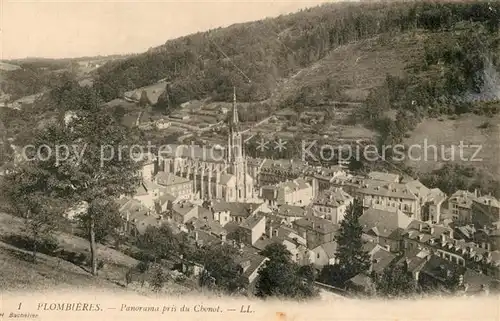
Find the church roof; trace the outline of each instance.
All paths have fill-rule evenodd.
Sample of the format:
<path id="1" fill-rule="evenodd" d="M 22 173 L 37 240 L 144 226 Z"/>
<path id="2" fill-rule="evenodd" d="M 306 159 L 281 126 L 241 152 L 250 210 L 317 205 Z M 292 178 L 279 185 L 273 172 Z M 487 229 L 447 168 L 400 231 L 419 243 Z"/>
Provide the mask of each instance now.
<path id="1" fill-rule="evenodd" d="M 186 183 L 190 181 L 189 179 L 175 175 L 171 173 L 161 171 L 157 173 L 156 178 L 158 184 L 165 186 L 169 186 L 184 183 Z"/>
<path id="2" fill-rule="evenodd" d="M 225 159 L 224 150 L 213 147 L 205 147 L 194 145 L 184 145 L 170 144 L 167 145 L 159 151 L 159 155 L 164 158 L 179 158 L 198 159 L 202 161 L 213 162 L 223 162 Z"/>

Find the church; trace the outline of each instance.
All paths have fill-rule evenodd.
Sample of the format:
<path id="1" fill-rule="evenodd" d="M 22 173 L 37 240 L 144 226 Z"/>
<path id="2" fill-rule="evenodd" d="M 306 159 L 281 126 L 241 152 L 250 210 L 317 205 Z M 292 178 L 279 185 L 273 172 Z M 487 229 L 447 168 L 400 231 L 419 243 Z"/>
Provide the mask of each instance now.
<path id="1" fill-rule="evenodd" d="M 189 179 L 193 182 L 193 193 L 196 197 L 206 200 L 222 200 L 228 202 L 238 202 L 242 203 L 255 202 L 258 195 L 255 182 L 257 175 L 249 175 L 250 171 L 255 174 L 255 169 L 249 171 L 247 158 L 244 153 L 242 136 L 239 129 L 239 120 L 236 99 L 236 92 L 234 88 L 232 112 L 228 120 L 228 140 L 226 150 L 213 147 L 204 147 L 192 145 L 170 145 L 168 150 L 159 151 L 157 169 L 169 173 Z"/>

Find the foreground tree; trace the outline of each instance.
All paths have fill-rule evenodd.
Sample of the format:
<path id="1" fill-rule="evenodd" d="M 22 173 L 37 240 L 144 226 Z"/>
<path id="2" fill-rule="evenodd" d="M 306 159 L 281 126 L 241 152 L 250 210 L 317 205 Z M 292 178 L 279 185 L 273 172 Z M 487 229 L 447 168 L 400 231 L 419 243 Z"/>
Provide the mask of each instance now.
<path id="1" fill-rule="evenodd" d="M 417 291 L 417 287 L 416 283 L 408 269 L 406 262 L 399 264 L 392 264 L 385 268 L 381 275 L 373 275 L 372 278 L 374 282 L 377 295 L 394 298 L 395 297 L 409 296 L 415 294 Z"/>
<path id="2" fill-rule="evenodd" d="M 226 245 L 220 245 L 204 249 L 204 269 L 200 276 L 200 285 L 210 287 L 214 286 L 219 289 L 225 292 L 232 293 L 243 290 L 247 287 L 249 281 L 242 276 L 242 269 L 240 265 L 236 263 L 237 253 L 233 247 Z"/>
<path id="3" fill-rule="evenodd" d="M 166 259 L 172 255 L 177 255 L 181 247 L 179 241 L 174 235 L 171 229 L 167 226 L 164 225 L 160 227 L 148 227 L 145 232 L 145 233 L 139 236 L 136 243 L 139 248 L 150 258 L 154 260 Z"/>
<path id="4" fill-rule="evenodd" d="M 117 204 L 113 200 L 97 198 L 89 206 L 87 212 L 79 216 L 78 219 L 81 226 L 85 231 L 89 231 L 91 222 L 90 217 L 95 217 L 95 224 L 94 228 L 95 232 L 95 242 L 101 243 L 108 237 L 116 234 L 116 229 L 121 226 L 122 222 Z"/>
<path id="5" fill-rule="evenodd" d="M 62 223 L 63 203 L 53 196 L 51 192 L 52 184 L 49 173 L 31 164 L 23 164 L 21 167 L 10 173 L 5 178 L 2 193 L 7 196 L 7 200 L 18 215 L 24 218 L 25 222 L 24 228 L 31 243 L 31 248 L 33 261 L 36 261 L 36 256 L 38 251 L 42 245 L 55 247 L 56 243 L 48 244 L 46 243 L 51 240 L 53 233 Z M 45 250 L 56 250 L 54 248 Z"/>
<path id="6" fill-rule="evenodd" d="M 291 254 L 283 244 L 275 243 L 274 243 L 267 245 L 259 254 L 273 260 L 288 262 L 291 260 Z"/>
<path id="7" fill-rule="evenodd" d="M 291 260 L 291 255 L 283 244 L 270 244 L 262 251 L 269 259 L 264 266 L 259 269 L 259 275 L 256 287 L 256 295 L 260 297 L 268 297 L 272 296 L 301 299 L 312 297 L 316 294 L 313 285 L 314 280 L 308 275 L 301 273 L 300 267 Z"/>
<path id="8" fill-rule="evenodd" d="M 153 291 L 158 292 L 162 289 L 164 285 L 167 280 L 167 277 L 164 272 L 162 267 L 158 266 L 155 270 L 152 276 L 151 283 L 151 285 L 153 289 Z"/>
<path id="9" fill-rule="evenodd" d="M 43 198 L 53 198 L 60 202 L 66 202 L 71 205 L 85 203 L 89 204 L 89 209 L 81 218 L 86 224 L 91 256 L 91 271 L 93 275 L 97 275 L 97 247 L 96 233 L 99 220 L 105 211 L 99 209 L 101 200 L 110 200 L 119 196 L 133 193 L 140 180 L 137 173 L 141 163 L 136 160 L 128 147 L 132 145 L 131 134 L 127 128 L 119 125 L 109 111 L 99 109 L 100 104 L 96 103 L 92 105 L 74 106 L 75 116 L 68 124 L 59 123 L 53 124 L 36 135 L 29 157 L 33 166 L 35 185 Z M 41 185 L 45 184 L 46 188 Z"/>
<path id="10" fill-rule="evenodd" d="M 370 266 L 370 258 L 368 253 L 363 250 L 362 232 L 362 228 L 359 222 L 359 218 L 363 213 L 362 203 L 356 199 L 348 208 L 344 219 L 340 225 L 339 233 L 335 240 L 338 244 L 336 257 L 338 260 L 338 264 L 340 280 L 336 283 L 341 284 L 358 274 L 367 271 Z"/>
<path id="11" fill-rule="evenodd" d="M 319 275 L 318 278 L 320 282 L 334 286 L 338 287 L 342 287 L 344 284 L 344 275 L 339 265 L 325 265 L 321 270 Z"/>

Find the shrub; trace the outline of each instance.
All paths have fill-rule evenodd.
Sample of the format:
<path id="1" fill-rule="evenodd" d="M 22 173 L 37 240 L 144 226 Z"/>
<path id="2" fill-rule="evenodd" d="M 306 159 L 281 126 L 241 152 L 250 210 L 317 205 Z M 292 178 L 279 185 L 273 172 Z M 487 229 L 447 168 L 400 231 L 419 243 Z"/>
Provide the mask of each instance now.
<path id="1" fill-rule="evenodd" d="M 45 236 L 41 241 L 39 245 L 39 252 L 47 254 L 53 254 L 57 249 L 59 245 L 59 244 L 56 238 L 52 236 Z"/>
<path id="2" fill-rule="evenodd" d="M 80 253 L 76 259 L 78 263 L 78 264 L 83 265 L 85 265 L 88 260 L 88 258 L 86 254 L 84 253 Z"/>
<path id="3" fill-rule="evenodd" d="M 489 121 L 485 121 L 487 122 L 484 122 L 480 125 L 477 127 L 480 129 L 486 129 L 490 127 L 491 127 L 491 123 Z"/>

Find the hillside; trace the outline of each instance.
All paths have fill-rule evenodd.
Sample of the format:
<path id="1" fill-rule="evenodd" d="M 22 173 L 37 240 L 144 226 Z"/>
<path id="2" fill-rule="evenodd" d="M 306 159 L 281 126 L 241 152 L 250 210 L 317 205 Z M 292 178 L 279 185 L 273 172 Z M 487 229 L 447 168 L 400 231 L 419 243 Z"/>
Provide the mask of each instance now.
<path id="1" fill-rule="evenodd" d="M 72 287 L 119 291 L 133 291 L 148 294 L 148 289 L 134 283 L 125 288 L 125 275 L 129 269 L 134 267 L 138 264 L 137 260 L 113 249 L 102 245 L 98 245 L 98 253 L 105 263 L 98 277 L 93 277 L 86 268 L 71 262 L 64 258 L 38 253 L 36 263 L 31 262 L 31 252 L 24 249 L 16 241 L 18 237 L 24 235 L 22 219 L 0 212 L 0 271 L 0 290 L 7 290 L 11 291 L 27 289 L 34 290 L 42 290 Z M 88 241 L 68 233 L 58 232 L 56 236 L 59 242 L 60 251 L 67 251 L 79 254 L 88 254 Z M 192 293 L 193 289 L 176 283 L 172 280 L 168 280 L 165 291 L 170 294 Z"/>
<path id="2" fill-rule="evenodd" d="M 438 141 L 443 132 L 424 129 L 451 117 L 476 113 L 480 119 L 491 117 L 500 111 L 500 36 L 498 30 L 500 19 L 500 3 L 483 1 L 469 2 L 394 1 L 381 3 L 345 3 L 327 4 L 288 15 L 201 32 L 172 40 L 145 53 L 110 61 L 91 72 L 93 79 L 86 78 L 85 84 L 92 84 L 102 100 L 116 112 L 128 126 L 139 126 L 145 133 L 144 139 L 164 143 L 173 136 L 200 142 L 225 143 L 225 126 L 206 130 L 209 125 L 220 120 L 219 110 L 227 109 L 235 85 L 240 106 L 240 117 L 248 139 L 260 135 L 274 138 L 320 140 L 329 144 L 369 142 L 385 145 L 416 142 L 427 134 L 430 141 Z M 57 110 L 56 104 L 48 102 L 17 112 L 2 112 L 2 117 L 9 120 L 6 131 L 19 142 L 25 141 L 37 121 L 48 121 Z M 486 142 L 492 147 L 485 168 L 492 162 L 497 152 L 494 135 L 484 130 L 474 133 L 475 141 Z M 153 108 L 145 108 L 137 103 L 145 91 Z M 282 155 L 261 155 L 253 148 L 251 156 L 284 157 L 301 157 L 293 153 Z M 168 128 L 153 130 L 156 120 L 170 123 Z M 98 58 L 77 61 L 92 69 Z M 196 109 L 180 107 L 194 101 L 203 101 Z M 463 130 L 479 124 L 461 124 Z M 429 170 L 434 167 L 427 164 L 417 170 Z M 459 139 L 458 135 L 445 135 L 451 140 Z M 177 120 L 165 119 L 172 114 Z"/>
<path id="3" fill-rule="evenodd" d="M 499 3 L 478 2 L 472 3 L 440 3 L 408 2 L 372 3 L 355 3 L 329 4 L 305 10 L 299 13 L 221 28 L 191 35 L 172 40 L 141 55 L 103 66 L 98 72 L 97 85 L 106 101 L 117 98 L 125 91 L 149 85 L 164 78 L 172 83 L 174 100 L 181 102 L 210 95 L 217 99 L 230 99 L 232 85 L 238 86 L 240 101 L 254 101 L 269 98 L 278 80 L 289 77 L 329 55 L 331 51 L 340 46 L 386 33 L 394 35 L 406 31 L 421 28 L 434 31 L 452 26 L 459 21 L 479 21 L 491 28 L 498 26 L 500 7 Z"/>

